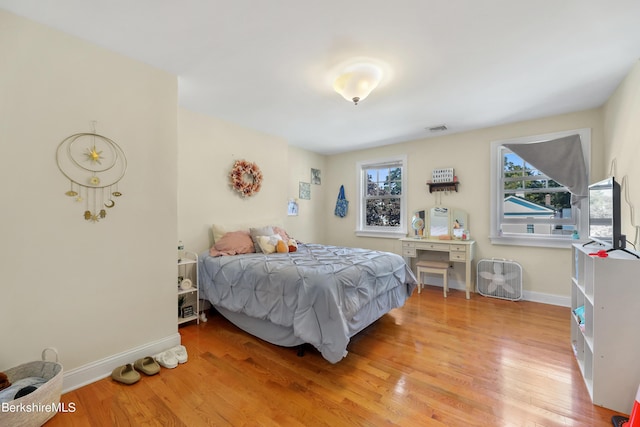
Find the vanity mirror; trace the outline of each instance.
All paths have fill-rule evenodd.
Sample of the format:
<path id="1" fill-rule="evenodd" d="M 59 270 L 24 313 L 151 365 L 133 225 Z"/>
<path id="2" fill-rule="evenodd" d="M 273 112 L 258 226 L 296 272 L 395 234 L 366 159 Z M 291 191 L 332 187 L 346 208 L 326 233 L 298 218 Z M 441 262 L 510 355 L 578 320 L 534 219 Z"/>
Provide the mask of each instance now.
<path id="1" fill-rule="evenodd" d="M 424 237 L 431 239 L 445 239 L 468 240 L 468 216 L 465 210 L 459 209 L 453 209 L 441 206 L 429 208 L 428 213 L 425 219 L 426 224 Z M 414 237 L 418 237 L 417 232 Z M 418 213 L 416 213 L 415 218 Z"/>
<path id="2" fill-rule="evenodd" d="M 454 239 L 459 239 L 468 240 L 467 217 L 467 212 L 459 209 L 454 209 L 451 216 L 451 234 Z"/>
<path id="3" fill-rule="evenodd" d="M 449 215 L 450 210 L 446 207 L 434 207 L 429 210 L 429 238 L 439 238 L 442 236 L 450 236 Z"/>

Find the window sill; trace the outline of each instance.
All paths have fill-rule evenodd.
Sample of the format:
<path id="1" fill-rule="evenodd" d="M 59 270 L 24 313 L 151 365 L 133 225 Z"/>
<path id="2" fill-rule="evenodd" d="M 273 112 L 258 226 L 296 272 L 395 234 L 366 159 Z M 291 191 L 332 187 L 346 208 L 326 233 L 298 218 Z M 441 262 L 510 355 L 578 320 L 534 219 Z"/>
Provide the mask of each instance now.
<path id="1" fill-rule="evenodd" d="M 538 247 L 561 248 L 571 248 L 572 244 L 582 242 L 581 240 L 571 239 L 572 238 L 542 237 L 537 237 L 533 238 L 531 237 L 509 236 L 490 236 L 491 243 L 497 245 L 508 245 L 523 246 Z"/>
<path id="2" fill-rule="evenodd" d="M 355 235 L 359 237 L 368 237 L 385 238 L 389 238 L 398 239 L 403 238 L 407 236 L 407 232 L 402 230 L 394 231 L 383 231 L 361 230 L 356 230 Z"/>

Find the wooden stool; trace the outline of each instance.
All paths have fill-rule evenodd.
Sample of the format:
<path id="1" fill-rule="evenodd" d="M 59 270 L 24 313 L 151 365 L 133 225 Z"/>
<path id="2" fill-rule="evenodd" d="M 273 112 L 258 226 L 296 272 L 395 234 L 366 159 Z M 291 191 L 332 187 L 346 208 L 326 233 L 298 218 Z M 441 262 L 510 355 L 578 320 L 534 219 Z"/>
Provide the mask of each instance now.
<path id="1" fill-rule="evenodd" d="M 447 298 L 448 284 L 448 272 L 449 264 L 445 262 L 433 261 L 429 261 L 424 260 L 416 262 L 416 266 L 418 279 L 418 292 L 420 293 L 423 286 L 422 278 L 422 274 L 424 273 L 441 274 L 443 277 L 443 287 L 444 297 Z"/>

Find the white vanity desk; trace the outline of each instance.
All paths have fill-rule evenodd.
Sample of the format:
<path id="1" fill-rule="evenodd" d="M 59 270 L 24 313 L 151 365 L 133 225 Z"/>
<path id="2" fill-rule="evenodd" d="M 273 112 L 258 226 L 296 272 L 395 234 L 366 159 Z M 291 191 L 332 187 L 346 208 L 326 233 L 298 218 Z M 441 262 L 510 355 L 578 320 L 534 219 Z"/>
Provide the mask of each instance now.
<path id="1" fill-rule="evenodd" d="M 437 240 L 413 238 L 402 238 L 402 254 L 407 265 L 411 266 L 411 258 L 417 258 L 420 251 L 435 252 L 441 255 L 448 252 L 448 261 L 453 262 L 465 263 L 465 284 L 466 298 L 469 299 L 472 288 L 472 262 L 474 257 L 475 247 L 475 241 L 471 240 Z"/>
<path id="2" fill-rule="evenodd" d="M 465 282 L 466 298 L 469 299 L 473 281 L 472 266 L 475 249 L 475 241 L 468 239 L 468 216 L 466 212 L 460 209 L 452 209 L 442 206 L 435 206 L 428 210 L 415 212 L 411 222 L 415 236 L 400 239 L 402 244 L 402 254 L 407 265 L 411 266 L 411 258 L 419 258 L 421 250 L 432 253 L 427 256 L 430 260 L 465 263 Z"/>

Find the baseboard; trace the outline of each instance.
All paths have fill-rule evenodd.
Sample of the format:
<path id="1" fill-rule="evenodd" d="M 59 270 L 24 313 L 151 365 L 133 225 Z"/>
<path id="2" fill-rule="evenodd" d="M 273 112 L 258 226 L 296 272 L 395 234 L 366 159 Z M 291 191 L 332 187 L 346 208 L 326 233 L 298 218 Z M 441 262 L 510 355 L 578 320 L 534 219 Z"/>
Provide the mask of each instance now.
<path id="1" fill-rule="evenodd" d="M 523 290 L 522 295 L 522 300 L 542 303 L 559 306 L 570 307 L 570 296 L 563 296 Z M 453 289 L 465 291 L 465 282 L 454 280 L 449 280 L 448 285 L 449 289 Z M 428 284 L 443 287 L 443 282 L 441 278 L 432 278 Z"/>
<path id="2" fill-rule="evenodd" d="M 167 337 L 128 350 L 65 372 L 63 375 L 63 393 L 71 391 L 109 376 L 116 367 L 131 363 L 140 358 L 147 356 L 154 355 L 172 347 L 179 345 L 181 341 L 180 334 L 176 333 Z"/>
<path id="3" fill-rule="evenodd" d="M 523 293 L 523 299 L 528 301 L 537 302 L 553 305 L 568 307 L 570 307 L 570 296 L 561 296 L 552 294 L 548 294 L 524 290 Z"/>

